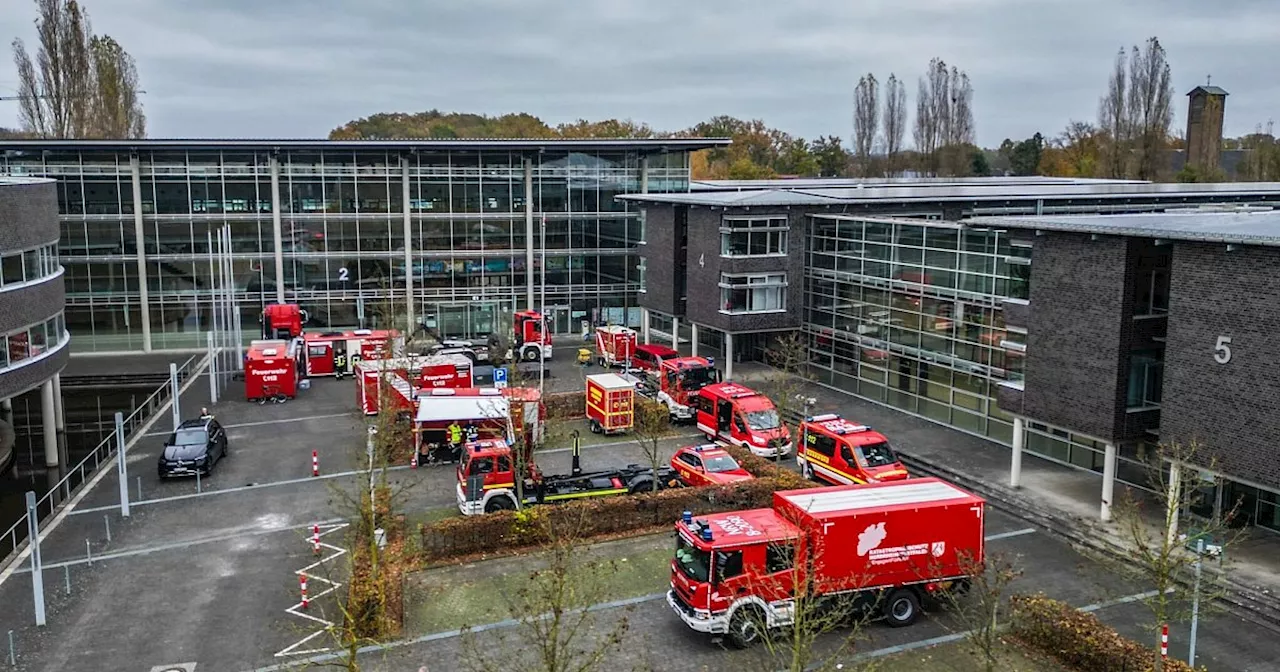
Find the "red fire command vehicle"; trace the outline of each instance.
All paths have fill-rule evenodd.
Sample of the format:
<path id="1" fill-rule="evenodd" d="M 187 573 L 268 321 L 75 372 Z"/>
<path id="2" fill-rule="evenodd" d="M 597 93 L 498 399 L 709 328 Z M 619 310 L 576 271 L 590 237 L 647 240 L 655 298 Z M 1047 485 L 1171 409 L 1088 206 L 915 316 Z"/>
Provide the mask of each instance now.
<path id="1" fill-rule="evenodd" d="M 251 401 L 291 399 L 296 397 L 298 380 L 301 376 L 303 366 L 301 350 L 302 346 L 300 339 L 288 340 L 256 340 L 251 342 L 244 365 L 246 398 Z"/>
<path id="2" fill-rule="evenodd" d="M 850 422 L 836 414 L 826 414 L 806 418 L 801 424 L 801 438 L 796 458 L 804 477 L 839 485 L 871 483 L 906 479 L 909 475 L 885 437 L 868 426 Z"/>
<path id="3" fill-rule="evenodd" d="M 371 360 L 387 357 L 400 357 L 403 353 L 403 337 L 395 330 L 356 329 L 347 331 L 308 332 L 303 335 L 307 350 L 307 372 L 309 376 L 335 376 L 342 377 L 354 373 L 356 361 Z"/>
<path id="4" fill-rule="evenodd" d="M 807 585 L 817 598 L 853 598 L 850 603 L 877 610 L 891 627 L 909 626 L 920 615 L 920 602 L 937 591 L 968 580 L 970 568 L 982 565 L 984 550 L 984 500 L 940 479 L 923 478 L 861 486 L 842 486 L 775 492 L 772 509 L 754 509 L 693 518 L 687 511 L 677 525 L 677 547 L 671 567 L 670 605 L 691 630 L 725 635 L 738 648 L 760 641 L 763 629 L 790 625 L 795 607 L 792 592 L 796 585 Z"/>
<path id="5" fill-rule="evenodd" d="M 267 304 L 263 309 L 261 318 L 263 339 L 279 339 L 286 340 L 298 337 L 302 334 L 302 329 L 308 318 L 307 313 L 295 304 L 280 304 Z"/>
<path id="6" fill-rule="evenodd" d="M 378 381 L 380 375 L 384 376 L 390 386 L 390 392 L 402 408 L 412 408 L 412 398 L 424 390 L 473 388 L 472 361 L 465 356 L 454 354 L 393 358 L 382 360 L 368 360 L 357 362 L 355 366 L 355 376 L 357 383 L 358 402 L 365 415 L 377 415 L 379 406 Z"/>
<path id="7" fill-rule="evenodd" d="M 594 433 L 615 434 L 625 432 L 634 425 L 634 402 L 635 386 L 632 381 L 613 373 L 591 375 L 586 377 L 585 410 L 590 429 Z"/>
<path id="8" fill-rule="evenodd" d="M 687 486 L 720 485 L 755 478 L 752 474 L 741 467 L 730 454 L 717 444 L 705 444 L 679 448 L 669 462 L 679 475 L 681 481 Z"/>
<path id="9" fill-rule="evenodd" d="M 552 359 L 552 339 L 547 330 L 546 317 L 538 311 L 528 310 L 514 313 L 513 320 L 515 339 L 513 350 L 514 355 L 525 361 L 537 361 L 540 357 L 544 360 Z"/>
<path id="10" fill-rule="evenodd" d="M 517 499 L 524 505 L 556 503 L 581 498 L 643 492 L 651 490 L 656 479 L 659 490 L 677 483 L 674 473 L 667 466 L 660 466 L 656 471 L 649 465 L 629 465 L 623 468 L 583 473 L 575 456 L 573 473 L 544 476 L 535 463 L 531 451 L 524 454 L 525 473 L 517 475 L 512 448 L 504 441 L 497 439 L 468 443 L 457 469 L 456 499 L 462 515 L 474 515 L 516 509 Z M 515 490 L 518 477 L 521 483 L 520 491 Z"/>
<path id="11" fill-rule="evenodd" d="M 720 372 L 714 368 L 714 362 L 710 359 L 698 357 L 675 357 L 661 360 L 656 370 L 645 372 L 645 383 L 637 387 L 640 393 L 656 400 L 667 408 L 672 422 L 681 423 L 692 422 L 695 418 L 694 412 L 690 405 L 692 400 L 705 386 L 720 382 Z M 643 353 L 646 346 L 639 346 L 639 353 Z"/>
<path id="12" fill-rule="evenodd" d="M 636 332 L 628 327 L 617 325 L 596 327 L 596 337 L 597 363 L 603 367 L 628 366 L 633 360 L 636 350 Z"/>
<path id="13" fill-rule="evenodd" d="M 726 382 L 703 387 L 690 402 L 696 413 L 697 428 L 713 441 L 717 440 L 746 448 L 756 455 L 770 457 L 785 455 L 790 452 L 792 445 L 790 434 L 770 399 L 755 391 L 738 384 Z"/>

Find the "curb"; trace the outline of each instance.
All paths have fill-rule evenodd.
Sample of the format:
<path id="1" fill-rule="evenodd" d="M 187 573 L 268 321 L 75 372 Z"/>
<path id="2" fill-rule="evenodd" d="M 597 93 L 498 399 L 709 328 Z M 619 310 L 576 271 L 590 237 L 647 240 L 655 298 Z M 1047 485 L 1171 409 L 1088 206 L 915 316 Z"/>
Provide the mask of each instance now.
<path id="1" fill-rule="evenodd" d="M 1018 518 L 1039 526 L 1077 546 L 1102 555 L 1112 560 L 1125 561 L 1128 557 L 1120 545 L 1108 539 L 1106 534 L 1096 534 L 1096 524 L 1076 517 L 1045 511 L 1029 499 L 1008 488 L 981 481 L 972 476 L 899 451 L 900 460 L 912 471 L 942 478 L 962 486 L 994 502 L 1001 504 L 1007 512 Z M 1216 597 L 1231 614 L 1280 632 L 1280 598 L 1227 577 L 1225 594 Z M 1180 579 L 1179 583 L 1189 587 L 1191 582 Z"/>

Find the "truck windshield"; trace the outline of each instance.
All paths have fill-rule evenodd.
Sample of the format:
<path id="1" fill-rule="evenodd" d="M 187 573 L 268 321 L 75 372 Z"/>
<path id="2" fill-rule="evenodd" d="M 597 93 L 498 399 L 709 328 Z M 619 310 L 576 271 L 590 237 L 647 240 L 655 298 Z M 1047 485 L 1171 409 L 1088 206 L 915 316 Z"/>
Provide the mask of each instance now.
<path id="1" fill-rule="evenodd" d="M 677 563 L 686 576 L 695 581 L 702 582 L 707 582 L 709 578 L 710 562 L 710 553 L 696 548 L 682 535 L 677 535 L 677 547 L 675 553 L 675 558 Z"/>
<path id="2" fill-rule="evenodd" d="M 767 410 L 755 411 L 746 413 L 746 419 L 749 427 L 754 430 L 769 430 L 778 428 L 780 424 L 779 414 L 772 408 Z"/>
<path id="3" fill-rule="evenodd" d="M 702 368 L 693 368 L 684 370 L 681 375 L 683 387 L 686 391 L 696 391 L 701 389 L 706 386 L 715 382 L 715 378 L 716 370 L 711 367 L 704 367 Z"/>
<path id="4" fill-rule="evenodd" d="M 878 442 L 880 443 L 869 444 L 858 447 L 858 449 L 865 461 L 868 467 L 878 467 L 891 465 L 897 462 L 896 457 L 887 442 Z"/>
<path id="5" fill-rule="evenodd" d="M 707 471 L 713 473 L 718 473 L 731 471 L 739 469 L 738 463 L 731 456 L 725 455 L 723 456 L 708 457 L 704 459 L 704 465 Z"/>

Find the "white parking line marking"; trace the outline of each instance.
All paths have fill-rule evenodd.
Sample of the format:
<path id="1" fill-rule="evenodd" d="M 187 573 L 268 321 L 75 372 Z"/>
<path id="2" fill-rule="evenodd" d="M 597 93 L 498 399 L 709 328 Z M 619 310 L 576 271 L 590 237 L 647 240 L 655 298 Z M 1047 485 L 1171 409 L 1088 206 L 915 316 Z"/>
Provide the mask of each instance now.
<path id="1" fill-rule="evenodd" d="M 985 536 L 986 541 L 992 541 L 1015 537 L 1034 533 L 1038 530 L 1034 528 L 1025 528 L 1023 529 L 1000 533 Z"/>
<path id="2" fill-rule="evenodd" d="M 348 477 L 366 473 L 363 469 L 326 474 L 316 477 L 303 477 L 248 485 L 216 490 L 207 490 L 203 492 L 135 501 L 131 501 L 131 506 L 137 506 L 184 500 L 279 486 L 321 481 L 329 479 Z M 69 515 L 96 513 L 117 510 L 121 507 L 117 504 L 86 508 L 78 508 L 69 512 Z M 587 450 L 616 446 L 635 445 L 630 441 L 617 441 L 580 446 L 580 450 Z M 537 451 L 535 455 L 557 454 L 571 452 L 571 447 Z M 410 465 L 398 465 L 386 468 L 389 473 L 411 469 Z M 681 435 L 662 439 L 663 441 L 684 440 L 698 435 Z M 447 465 L 424 465 L 420 469 L 432 469 L 442 467 Z"/>
<path id="3" fill-rule="evenodd" d="M 295 418 L 289 418 L 274 420 L 226 424 L 221 425 L 226 429 L 231 429 L 243 427 L 249 427 L 290 423 L 344 417 L 356 417 L 354 411 L 350 412 L 318 415 Z M 173 432 L 165 431 L 159 432 L 150 432 L 143 435 L 148 437 L 165 436 Z"/>

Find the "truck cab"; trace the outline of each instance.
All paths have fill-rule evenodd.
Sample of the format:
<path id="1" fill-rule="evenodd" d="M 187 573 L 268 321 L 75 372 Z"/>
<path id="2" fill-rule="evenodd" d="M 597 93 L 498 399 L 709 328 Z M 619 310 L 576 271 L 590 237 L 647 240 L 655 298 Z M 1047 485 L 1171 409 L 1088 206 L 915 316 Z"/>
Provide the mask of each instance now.
<path id="1" fill-rule="evenodd" d="M 801 425 L 801 442 L 796 458 L 802 473 L 806 478 L 815 479 L 835 485 L 862 484 L 907 479 L 909 475 L 884 435 L 865 425 L 853 423 L 836 414 L 825 414 L 806 418 Z"/>
<path id="2" fill-rule="evenodd" d="M 546 317 L 538 311 L 527 310 L 515 312 L 513 322 L 515 338 L 513 352 L 521 359 L 527 361 L 549 360 L 552 356 L 552 345 L 551 336 L 547 331 Z"/>
<path id="3" fill-rule="evenodd" d="M 465 444 L 457 469 L 457 497 L 460 511 L 465 515 L 472 515 L 516 508 L 514 499 L 515 477 L 512 450 L 504 439 L 486 439 Z M 537 468 L 530 459 L 525 466 L 530 476 L 537 474 Z"/>
<path id="4" fill-rule="evenodd" d="M 690 402 L 703 388 L 720 382 L 720 374 L 711 360 L 700 357 L 673 357 L 661 360 L 656 370 L 648 372 L 652 379 L 650 387 L 654 398 L 667 407 L 673 422 L 691 422 L 695 420 L 695 414 Z"/>
<path id="5" fill-rule="evenodd" d="M 791 451 L 792 443 L 789 431 L 782 421 L 772 401 L 754 390 L 738 384 L 725 382 L 703 387 L 691 401 L 696 415 L 697 426 L 709 439 L 743 447 L 761 457 L 773 457 L 785 455 Z"/>
<path id="6" fill-rule="evenodd" d="M 262 324 L 262 338 L 269 340 L 288 340 L 302 335 L 303 326 L 308 320 L 307 313 L 296 304 L 289 304 L 279 303 L 266 305 L 263 309 L 261 318 Z"/>

